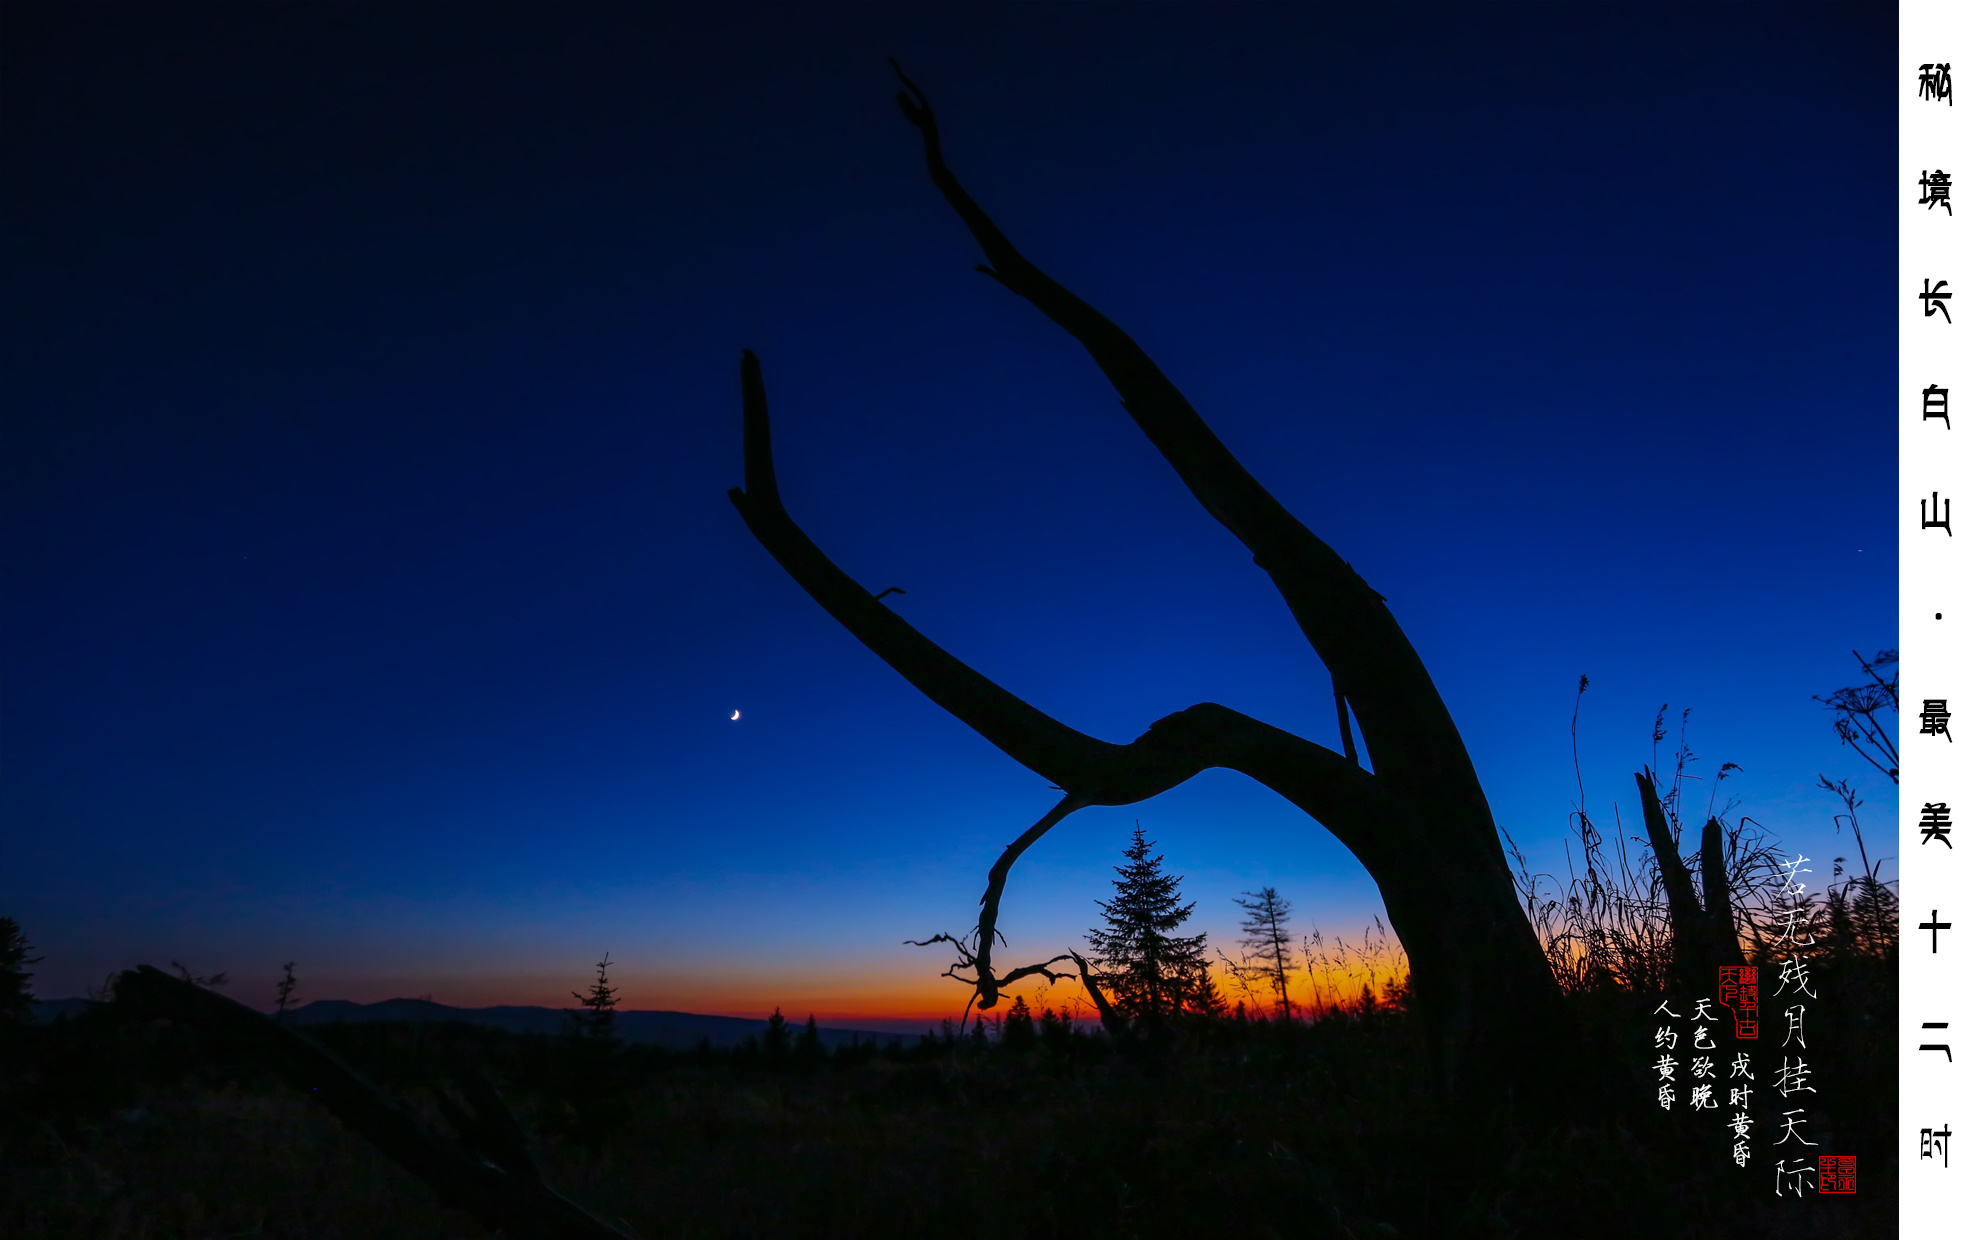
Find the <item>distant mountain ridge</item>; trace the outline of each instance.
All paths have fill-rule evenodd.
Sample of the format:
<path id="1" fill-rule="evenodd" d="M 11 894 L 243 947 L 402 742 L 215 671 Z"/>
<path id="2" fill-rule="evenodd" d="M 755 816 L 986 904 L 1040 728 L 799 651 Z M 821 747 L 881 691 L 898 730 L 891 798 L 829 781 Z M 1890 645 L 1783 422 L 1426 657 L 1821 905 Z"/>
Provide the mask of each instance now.
<path id="1" fill-rule="evenodd" d="M 400 998 L 365 1004 L 342 1000 L 319 1000 L 294 1008 L 286 1019 L 296 1025 L 387 1022 L 443 1023 L 456 1022 L 520 1033 L 556 1034 L 568 1026 L 569 1011 L 537 1006 L 499 1006 L 473 1009 L 453 1007 L 428 1000 Z M 615 1026 L 622 1041 L 674 1049 L 692 1049 L 704 1039 L 714 1048 L 736 1047 L 751 1037 L 761 1038 L 768 1028 L 768 1020 L 665 1011 L 620 1011 L 616 1013 Z M 906 1036 L 899 1033 L 819 1027 L 819 1039 L 827 1050 L 854 1041 L 898 1042 Z M 64 1015 L 75 1017 L 92 1006 L 90 999 L 33 1001 L 34 1019 L 46 1022 Z M 801 1022 L 790 1022 L 793 1037 L 801 1028 Z"/>

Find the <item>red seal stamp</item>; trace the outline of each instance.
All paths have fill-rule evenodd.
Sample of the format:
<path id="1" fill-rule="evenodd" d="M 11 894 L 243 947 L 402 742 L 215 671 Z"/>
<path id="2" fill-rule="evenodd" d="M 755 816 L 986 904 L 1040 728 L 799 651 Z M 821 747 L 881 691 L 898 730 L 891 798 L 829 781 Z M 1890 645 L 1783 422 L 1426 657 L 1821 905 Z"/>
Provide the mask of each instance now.
<path id="1" fill-rule="evenodd" d="M 1735 1037 L 1739 1039 L 1755 1039 L 1758 1035 L 1758 969 L 1754 966 L 1733 966 L 1719 967 L 1718 1002 L 1735 1010 Z"/>
<path id="2" fill-rule="evenodd" d="M 1855 1193 L 1857 1181 L 1856 1156 L 1820 1156 L 1817 1161 L 1818 1169 L 1818 1192 L 1823 1193 Z"/>

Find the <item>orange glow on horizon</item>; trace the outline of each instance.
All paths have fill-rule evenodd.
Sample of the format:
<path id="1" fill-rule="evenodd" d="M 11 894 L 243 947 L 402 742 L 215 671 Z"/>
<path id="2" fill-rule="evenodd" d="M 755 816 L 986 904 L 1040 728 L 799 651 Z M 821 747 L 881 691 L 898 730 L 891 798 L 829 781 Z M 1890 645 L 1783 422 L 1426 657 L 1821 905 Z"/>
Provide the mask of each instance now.
<path id="1" fill-rule="evenodd" d="M 896 1029 L 907 1022 L 939 1029 L 941 1021 L 960 1021 L 971 996 L 967 985 L 930 971 L 871 968 L 773 974 L 753 971 L 654 974 L 613 968 L 610 978 L 621 1011 L 669 1011 L 762 1020 L 778 1009 L 793 1024 L 812 1016 L 824 1027 L 855 1028 L 876 1020 Z M 573 990 L 588 989 L 588 978 L 484 975 L 466 977 L 324 976 L 310 985 L 302 1002 L 326 997 L 368 1004 L 394 998 L 424 998 L 453 1007 L 535 1006 L 566 1010 L 578 1006 Z M 1293 1012 L 1307 1018 L 1319 1011 L 1358 1005 L 1363 986 L 1382 1002 L 1390 985 L 1409 975 L 1406 955 L 1390 938 L 1368 934 L 1360 944 L 1309 939 L 1285 962 Z M 1068 1009 L 1077 1020 L 1094 1018 L 1091 1001 L 1075 978 L 1049 984 L 1040 979 L 1028 979 L 1003 992 L 1003 1000 L 986 1014 L 992 1021 L 1008 1013 L 1011 999 L 1021 996 L 1032 1011 Z M 1276 1007 L 1275 992 L 1267 981 L 1241 978 L 1219 966 L 1212 976 L 1232 1010 L 1240 1003 L 1253 1013 Z"/>
<path id="2" fill-rule="evenodd" d="M 970 992 L 964 984 L 940 977 L 852 976 L 653 978 L 611 976 L 620 1011 L 672 1011 L 763 1020 L 777 1009 L 794 1024 L 814 1015 L 821 1026 L 856 1027 L 860 1021 L 915 1022 L 938 1028 L 942 1021 L 960 1019 Z M 545 983 L 537 979 L 470 978 L 456 981 L 366 977 L 327 977 L 311 989 L 311 997 L 370 1003 L 396 998 L 421 998 L 452 1007 L 537 1006 L 563 1010 L 578 1006 L 567 981 Z M 1020 994 L 1034 1011 L 1044 1004 L 1090 1013 L 1091 1003 L 1076 983 L 1059 982 L 1054 988 L 1030 980 L 1006 991 L 992 1018 L 1008 1012 L 1011 999 Z"/>

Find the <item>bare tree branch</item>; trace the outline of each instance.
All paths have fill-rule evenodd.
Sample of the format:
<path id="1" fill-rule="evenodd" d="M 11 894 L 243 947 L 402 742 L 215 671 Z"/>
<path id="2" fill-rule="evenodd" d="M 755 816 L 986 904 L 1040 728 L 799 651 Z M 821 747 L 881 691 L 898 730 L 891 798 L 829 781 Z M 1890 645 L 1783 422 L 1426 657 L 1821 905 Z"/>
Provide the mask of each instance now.
<path id="1" fill-rule="evenodd" d="M 1082 955 L 1074 951 L 1069 953 L 1078 968 L 1079 976 L 1100 1017 L 1103 1028 L 1116 1040 L 1125 1040 L 1129 1033 L 1128 1024 L 1099 987 L 1091 975 L 1088 963 Z"/>
<path id="2" fill-rule="evenodd" d="M 1409 641 L 1379 595 L 1336 552 L 1297 520 L 1241 465 L 1159 368 L 1124 330 L 1040 270 L 1018 251 L 945 166 L 936 119 L 926 97 L 893 61 L 893 67 L 907 91 L 896 96 L 904 116 L 921 131 L 929 175 L 991 263 L 978 269 L 1030 302 L 1082 344 L 1119 393 L 1123 406 L 1205 509 L 1242 542 L 1273 581 L 1311 645 L 1333 673 L 1359 717 L 1375 771 L 1403 764 L 1438 769 L 1471 764 L 1460 738 Z M 1437 709 L 1423 710 L 1414 693 L 1391 693 L 1399 683 L 1427 689 Z"/>
<path id="3" fill-rule="evenodd" d="M 1009 844 L 990 871 L 986 890 L 982 898 L 977 937 L 979 1008 L 986 1009 L 996 1007 L 1000 983 L 993 971 L 991 960 L 1001 896 L 1011 867 L 1020 855 L 1065 817 L 1090 803 L 1076 793 L 1067 795 L 1042 818 L 1015 841 Z"/>
<path id="4" fill-rule="evenodd" d="M 766 399 L 759 365 L 752 352 L 744 350 L 741 367 L 744 402 L 745 489 L 732 489 L 727 493 L 752 533 L 797 583 L 849 631 L 939 705 L 956 715 L 1016 760 L 1066 788 L 1076 781 L 1054 773 L 1083 770 L 1099 760 L 1103 743 L 1063 725 L 1007 692 L 933 643 L 838 568 L 788 516 L 776 488 Z"/>
<path id="5" fill-rule="evenodd" d="M 1216 765 L 1239 770 L 1299 804 L 1345 839 L 1380 811 L 1385 798 L 1372 774 L 1331 750 L 1216 704 L 1199 704 L 1158 720 L 1129 746 L 1104 742 L 1067 726 L 1008 692 L 934 643 L 837 567 L 791 518 L 776 491 L 766 400 L 758 361 L 746 350 L 742 362 L 747 489 L 732 489 L 728 495 L 754 535 L 801 587 L 844 627 L 928 697 L 1014 759 L 1067 792 L 1066 813 L 1083 806 L 1132 804 L 1159 794 Z"/>
<path id="6" fill-rule="evenodd" d="M 1335 685 L 1334 696 L 1341 741 L 1341 749 L 1345 757 L 1358 766 L 1358 756 L 1352 734 L 1349 706 L 1345 693 Z"/>
<path id="7" fill-rule="evenodd" d="M 1039 964 L 1023 966 L 998 977 L 988 967 L 987 957 L 970 948 L 963 940 L 944 932 L 935 934 L 925 941 L 906 940 L 906 945 L 927 946 L 941 941 L 953 945 L 958 959 L 941 975 L 968 983 L 984 1000 L 976 1004 L 985 1009 L 993 1007 L 999 990 L 1027 977 L 1042 976 L 1052 983 L 1070 978 L 1071 974 L 1053 971 L 1050 966 L 1070 958 L 1062 954 Z M 967 969 L 968 974 L 957 971 Z"/>
<path id="8" fill-rule="evenodd" d="M 1164 717 L 1126 746 L 1100 741 L 1041 712 L 944 651 L 839 569 L 793 522 L 776 491 L 766 396 L 755 355 L 742 355 L 746 487 L 728 492 L 750 530 L 792 578 L 836 620 L 929 698 L 1063 793 L 1062 802 L 1006 849 L 992 870 L 972 948 L 948 938 L 974 976 L 979 1006 L 993 1004 L 1000 981 L 990 966 L 1000 896 L 1012 862 L 1055 823 L 1082 806 L 1130 804 L 1156 795 L 1213 766 L 1242 771 L 1293 802 L 1348 845 L 1379 887 L 1416 978 L 1434 1088 L 1480 1098 L 1505 1091 L 1492 1066 L 1510 1054 L 1575 1053 L 1562 1032 L 1558 990 L 1525 917 L 1473 763 L 1429 674 L 1382 599 L 1339 555 L 1288 513 L 1240 464 L 1128 334 L 1027 261 L 959 184 L 943 161 L 933 109 L 917 86 L 902 74 L 901 112 L 920 130 L 929 174 L 992 264 L 979 268 L 1033 304 L 1082 344 L 1119 392 L 1124 407 L 1206 510 L 1238 538 L 1273 581 L 1312 647 L 1332 673 L 1343 747 L 1351 752 L 1356 719 L 1369 766 L 1222 706 L 1205 702 Z M 1550 1077 L 1535 1090 L 1560 1092 Z"/>
<path id="9" fill-rule="evenodd" d="M 471 1114 L 449 1098 L 441 1108 L 462 1130 L 461 1144 L 435 1137 L 331 1053 L 283 1025 L 230 999 L 145 965 L 123 973 L 116 984 L 116 1007 L 142 1017 L 166 1017 L 205 1028 L 270 1068 L 320 1102 L 346 1126 L 427 1185 L 448 1205 L 475 1215 L 491 1228 L 534 1240 L 627 1240 L 627 1234 L 595 1217 L 544 1185 L 527 1151 L 519 1127 L 489 1082 L 464 1078 Z"/>
<path id="10" fill-rule="evenodd" d="M 470 1069 L 456 1075 L 464 1099 L 457 1101 L 444 1090 L 434 1090 L 434 1101 L 467 1148 L 525 1185 L 542 1186 L 542 1177 L 528 1149 L 524 1132 L 491 1080 L 477 1070 Z"/>

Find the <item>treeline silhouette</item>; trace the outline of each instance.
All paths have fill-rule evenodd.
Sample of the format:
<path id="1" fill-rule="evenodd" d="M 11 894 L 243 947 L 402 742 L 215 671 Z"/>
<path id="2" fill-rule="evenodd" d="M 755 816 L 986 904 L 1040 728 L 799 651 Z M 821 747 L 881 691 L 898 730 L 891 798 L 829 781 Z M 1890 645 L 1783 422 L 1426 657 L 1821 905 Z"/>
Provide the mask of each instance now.
<path id="1" fill-rule="evenodd" d="M 1426 1037 L 1405 956 L 1378 921 L 1357 946 L 1290 934 L 1291 904 L 1273 887 L 1243 893 L 1242 955 L 1212 977 L 1203 936 L 1182 934 L 1191 909 L 1138 824 L 1079 975 L 913 1037 L 824 1042 L 815 1023 L 772 1012 L 761 1033 L 732 1046 L 663 1047 L 625 1039 L 605 956 L 558 1036 L 430 1020 L 298 1024 L 295 963 L 284 964 L 269 1017 L 218 995 L 226 976 L 140 968 L 110 979 L 81 1014 L 38 1025 L 28 1020 L 31 946 L 11 918 L 0 921 L 0 1235 L 30 1239 L 76 1236 L 755 1236 L 774 1230 L 881 1236 L 1194 1236 L 1213 1224 L 1280 1236 L 1509 1236 L 1566 1226 L 1617 1236 L 1869 1236 L 1895 1233 L 1897 897 L 1863 842 L 1855 790 L 1825 778 L 1856 847 L 1809 872 L 1752 820 L 1721 795 L 1734 764 L 1716 770 L 1703 840 L 1686 837 L 1683 785 L 1694 759 L 1678 728 L 1672 776 L 1651 765 L 1635 777 L 1653 850 L 1596 827 L 1582 800 L 1570 819 L 1570 869 L 1537 873 L 1507 836 L 1517 891 L 1559 988 L 1577 1061 L 1506 1060 L 1489 1105 L 1457 1106 L 1422 1079 Z M 1761 975 L 1757 1158 L 1735 1167 L 1723 1110 L 1658 1104 L 1651 1031 L 1702 998 L 1681 963 L 1671 887 L 1695 877 Z M 1787 950 L 1809 969 L 1818 992 L 1800 1000 L 1817 1091 L 1794 1112 L 1814 1151 L 1858 1159 L 1855 1193 L 1783 1192 L 1774 1142 L 1787 1102 L 1765 1091 L 1794 996 L 1771 988 Z M 1530 1084 L 1546 1072 L 1569 1074 L 1578 1106 Z M 1788 873 L 1809 886 L 1790 912 L 1773 897 Z"/>
<path id="2" fill-rule="evenodd" d="M 1612 1046 L 1607 1119 L 1565 1121 L 1513 1105 L 1488 1113 L 1453 1111 L 1420 1081 L 1420 1033 L 1404 982 L 1308 1017 L 1237 1007 L 1222 1015 L 1188 1012 L 1119 1038 L 1084 1025 L 1067 1006 L 1009 1002 L 999 1020 L 944 1025 L 910 1041 L 822 1046 L 813 1026 L 773 1018 L 765 1035 L 733 1048 L 670 1049 L 622 1043 L 595 1019 L 556 1037 L 460 1024 L 379 1022 L 290 1029 L 185 980 L 151 970 L 123 975 L 113 1001 L 51 1024 L 4 1026 L 0 1080 L 0 1234 L 31 1239 L 89 1235 L 438 1237 L 491 1232 L 487 1210 L 477 1223 L 367 1129 L 253 1043 L 261 1029 L 322 1049 L 436 1148 L 471 1153 L 490 1178 L 505 1163 L 555 1191 L 598 1230 L 560 1231 L 507 1220 L 503 1235 L 755 1236 L 773 1231 L 884 1236 L 1186 1236 L 1214 1224 L 1280 1236 L 1510 1236 L 1568 1224 L 1619 1236 L 1799 1236 L 1892 1234 L 1893 1182 L 1860 1139 L 1862 1189 L 1854 1198 L 1773 1196 L 1770 1170 L 1731 1168 L 1716 1127 L 1654 1108 L 1646 1052 L 1652 997 L 1610 988 L 1571 996 L 1577 1034 Z M 1815 1043 L 1828 1136 L 1843 1143 L 1893 1090 L 1825 1039 Z M 1875 983 L 1870 939 L 1835 936 L 1827 952 L 1836 986 Z M 257 1024 L 251 1037 L 196 1010 L 210 1000 Z M 1504 1064 L 1508 1085 L 1549 1064 Z"/>

